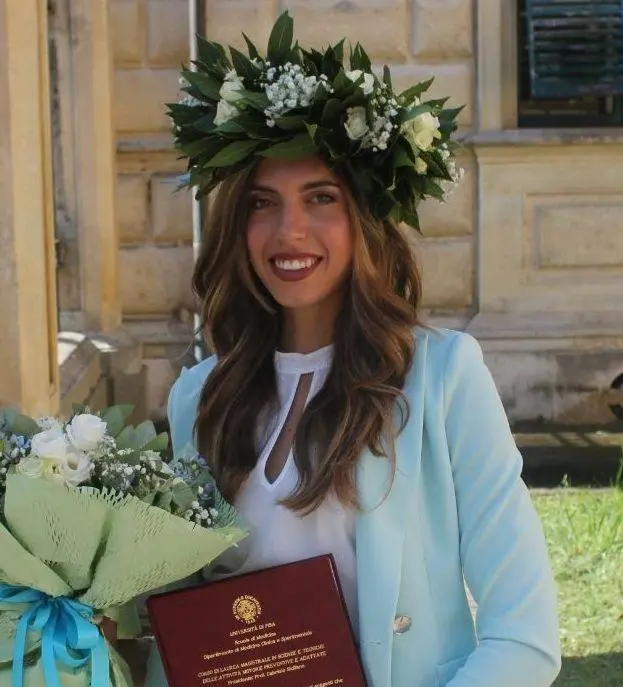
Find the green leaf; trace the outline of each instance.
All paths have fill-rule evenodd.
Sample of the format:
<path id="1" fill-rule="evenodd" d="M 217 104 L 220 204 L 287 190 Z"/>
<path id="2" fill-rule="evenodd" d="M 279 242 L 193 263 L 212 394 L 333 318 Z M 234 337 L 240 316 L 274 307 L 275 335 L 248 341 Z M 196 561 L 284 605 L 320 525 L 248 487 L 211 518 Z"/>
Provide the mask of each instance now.
<path id="1" fill-rule="evenodd" d="M 242 33 L 244 39 L 246 43 L 250 59 L 262 59 L 256 47 L 246 34 Z"/>
<path id="2" fill-rule="evenodd" d="M 214 77 L 200 72 L 186 71 L 183 74 L 187 81 L 197 88 L 205 97 L 215 102 L 218 102 L 220 98 L 220 89 L 222 84 Z"/>
<path id="3" fill-rule="evenodd" d="M 195 491 L 188 485 L 182 482 L 177 482 L 172 485 L 170 492 L 172 499 L 181 512 L 189 509 L 196 496 Z"/>
<path id="4" fill-rule="evenodd" d="M 123 449 L 134 449 L 138 448 L 137 443 L 135 437 L 135 432 L 134 428 L 130 426 L 125 426 L 122 430 L 115 438 L 116 443 L 118 448 Z M 127 457 L 124 455 L 124 461 L 127 461 Z"/>
<path id="5" fill-rule="evenodd" d="M 359 42 L 351 51 L 350 59 L 351 69 L 354 70 L 360 70 L 368 73 L 372 72 L 371 60 Z"/>
<path id="6" fill-rule="evenodd" d="M 42 431 L 41 429 L 35 420 L 23 414 L 16 414 L 11 423 L 11 429 L 12 433 L 30 438 L 36 434 Z"/>
<path id="7" fill-rule="evenodd" d="M 205 138 L 198 139 L 200 140 L 185 144 L 181 144 L 177 147 L 184 153 L 184 155 L 192 159 L 201 157 L 210 158 L 219 153 L 227 144 L 225 140 L 214 138 L 205 139 Z"/>
<path id="8" fill-rule="evenodd" d="M 304 129 L 307 118 L 305 115 L 292 115 L 283 117 L 275 119 L 276 127 L 284 131 L 298 131 Z"/>
<path id="9" fill-rule="evenodd" d="M 241 124 L 236 121 L 236 118 L 234 118 L 225 122 L 214 129 L 214 133 L 223 134 L 239 134 L 245 132 L 245 128 Z"/>
<path id="10" fill-rule="evenodd" d="M 419 218 L 416 211 L 412 212 L 403 207 L 401 213 L 400 220 L 415 229 L 419 233 L 421 233 Z"/>
<path id="11" fill-rule="evenodd" d="M 125 421 L 122 411 L 117 407 L 110 407 L 102 414 L 102 420 L 107 424 L 109 436 L 116 438 L 123 429 Z"/>
<path id="12" fill-rule="evenodd" d="M 259 71 L 253 64 L 248 57 L 233 47 L 230 48 L 232 63 L 238 75 L 242 77 L 247 84 L 252 84 L 258 76 Z"/>
<path id="13" fill-rule="evenodd" d="M 329 99 L 324 107 L 321 120 L 322 127 L 333 128 L 339 125 L 341 117 L 343 113 L 343 105 L 342 101 L 336 98 Z"/>
<path id="14" fill-rule="evenodd" d="M 271 32 L 268 43 L 267 56 L 269 61 L 274 65 L 281 63 L 285 58 L 290 50 L 292 45 L 294 33 L 294 21 L 287 11 L 280 15 L 275 24 Z"/>
<path id="15" fill-rule="evenodd" d="M 135 428 L 135 439 L 137 442 L 137 448 L 143 448 L 147 444 L 154 440 L 157 436 L 157 435 L 154 425 L 151 421 L 144 421 Z"/>
<path id="16" fill-rule="evenodd" d="M 427 103 L 423 103 L 405 112 L 403 118 L 403 122 L 409 121 L 417 117 L 422 114 L 432 112 L 431 106 Z"/>
<path id="17" fill-rule="evenodd" d="M 426 186 L 425 191 L 426 195 L 436 198 L 440 200 L 444 200 L 445 196 L 444 190 L 435 182 L 431 178 L 426 178 Z"/>
<path id="18" fill-rule="evenodd" d="M 460 113 L 466 106 L 465 105 L 455 108 L 450 108 L 442 110 L 439 116 L 440 121 L 454 121 Z"/>
<path id="19" fill-rule="evenodd" d="M 262 157 L 284 160 L 292 160 L 306 157 L 316 154 L 318 150 L 314 142 L 307 131 L 296 136 L 290 140 L 276 144 L 261 153 Z"/>
<path id="20" fill-rule="evenodd" d="M 412 150 L 409 145 L 410 154 L 403 145 L 397 148 L 393 155 L 393 164 L 395 169 L 403 167 L 412 167 L 415 163 L 414 155 Z"/>
<path id="21" fill-rule="evenodd" d="M 445 104 L 449 100 L 449 96 L 445 98 L 427 101 L 426 102 L 432 109 L 436 116 L 441 113 Z"/>
<path id="22" fill-rule="evenodd" d="M 429 80 L 424 82 L 414 85 L 404 91 L 399 95 L 399 99 L 407 106 L 416 98 L 421 98 L 422 94 L 428 90 L 434 81 L 434 77 Z"/>
<path id="23" fill-rule="evenodd" d="M 246 90 L 241 92 L 242 99 L 238 103 L 249 105 L 253 108 L 264 113 L 269 104 L 268 98 L 265 93 L 261 93 Z"/>
<path id="24" fill-rule="evenodd" d="M 427 163 L 429 175 L 446 180 L 451 181 L 452 179 L 448 172 L 446 167 L 441 158 L 435 153 L 426 152 L 421 154 L 422 159 Z"/>
<path id="25" fill-rule="evenodd" d="M 390 68 L 386 65 L 384 65 L 383 70 L 383 82 L 391 89 L 393 89 Z"/>
<path id="26" fill-rule="evenodd" d="M 158 434 L 154 439 L 149 442 L 143 446 L 143 450 L 149 450 L 154 451 L 160 453 L 164 451 L 168 448 L 169 444 L 169 436 L 166 432 Z"/>
<path id="27" fill-rule="evenodd" d="M 214 120 L 216 112 L 214 110 L 196 120 L 192 125 L 194 129 L 200 132 L 205 133 L 212 133 L 215 128 L 214 124 Z"/>
<path id="28" fill-rule="evenodd" d="M 200 60 L 208 66 L 217 71 L 223 77 L 225 73 L 231 67 L 224 48 L 218 43 L 208 41 L 201 36 L 197 36 L 197 47 Z"/>
<path id="29" fill-rule="evenodd" d="M 213 157 L 206 163 L 206 167 L 229 167 L 243 160 L 257 148 L 260 143 L 254 140 L 245 140 L 243 141 L 236 141 L 229 144 Z"/>

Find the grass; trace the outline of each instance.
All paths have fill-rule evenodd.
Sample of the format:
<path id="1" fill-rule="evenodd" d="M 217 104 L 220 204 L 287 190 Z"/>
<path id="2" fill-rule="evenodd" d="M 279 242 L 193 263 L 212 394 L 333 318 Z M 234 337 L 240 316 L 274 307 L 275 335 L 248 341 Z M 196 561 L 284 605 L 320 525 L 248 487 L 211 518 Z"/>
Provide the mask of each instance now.
<path id="1" fill-rule="evenodd" d="M 533 492 L 533 500 L 542 520 L 559 589 L 559 608 L 563 657 L 563 669 L 554 687 L 623 687 L 623 489 L 573 489 L 564 487 L 556 490 Z"/>

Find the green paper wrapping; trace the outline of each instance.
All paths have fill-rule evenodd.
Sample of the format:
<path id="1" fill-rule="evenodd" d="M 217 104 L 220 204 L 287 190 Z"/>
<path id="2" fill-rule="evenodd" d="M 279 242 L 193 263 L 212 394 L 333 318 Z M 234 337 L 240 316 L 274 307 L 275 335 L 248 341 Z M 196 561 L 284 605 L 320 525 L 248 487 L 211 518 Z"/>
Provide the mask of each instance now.
<path id="1" fill-rule="evenodd" d="M 232 511 L 230 521 L 212 529 L 202 528 L 158 508 L 148 505 L 134 497 L 124 497 L 86 487 L 70 489 L 53 482 L 12 473 L 7 479 L 3 518 L 4 524 L 0 523 L 0 582 L 37 589 L 51 596 L 71 596 L 119 622 L 119 637 L 134 637 L 140 629 L 136 615 L 128 612 L 135 598 L 190 576 L 240 541 L 246 534 Z M 13 640 L 17 621 L 24 609 L 14 605 L 0 603 L 0 687 L 11 687 Z M 39 637 L 30 632 L 27 642 L 25 681 L 27 687 L 43 687 L 45 683 L 40 665 Z M 131 687 L 129 667 L 110 646 L 111 684 L 115 687 Z M 86 687 L 90 681 L 89 669 L 71 670 L 59 665 L 58 674 L 62 687 Z"/>

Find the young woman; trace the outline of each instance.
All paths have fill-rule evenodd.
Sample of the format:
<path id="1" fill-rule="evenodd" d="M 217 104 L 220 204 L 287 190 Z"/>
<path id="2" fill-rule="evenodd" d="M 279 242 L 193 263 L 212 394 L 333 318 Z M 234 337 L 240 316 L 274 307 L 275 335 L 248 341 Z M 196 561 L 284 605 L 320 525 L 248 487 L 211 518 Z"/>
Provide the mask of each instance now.
<path id="1" fill-rule="evenodd" d="M 204 170 L 208 188 L 219 183 L 193 282 L 201 306 L 205 334 L 216 354 L 181 374 L 170 393 L 169 410 L 174 451 L 193 441 L 209 462 L 220 490 L 239 509 L 251 532 L 245 549 L 225 563 L 234 574 L 328 553 L 334 554 L 368 684 L 375 687 L 548 687 L 560 668 L 555 592 L 542 531 L 521 476 L 521 462 L 499 397 L 477 342 L 470 335 L 427 327 L 420 322 L 420 274 L 399 219 L 413 220 L 414 209 L 401 193 L 417 187 L 417 177 L 393 163 L 394 177 L 385 187 L 395 201 L 392 213 L 379 210 L 378 197 L 364 195 L 366 158 L 402 146 L 418 175 L 431 179 L 433 143 L 443 146 L 448 134 L 426 138 L 407 127 L 409 109 L 397 100 L 398 123 L 385 149 L 354 136 L 353 99 L 341 113 L 349 152 L 336 163 L 316 128 L 307 128 L 318 150 L 280 158 L 250 144 L 251 159 L 237 162 L 216 180 L 211 174 L 224 168 L 191 156 L 191 169 Z M 257 132 L 250 119 L 252 78 L 245 76 L 221 137 L 243 125 L 252 143 Z M 363 70 L 340 81 L 329 74 L 327 91 L 338 100 L 343 86 L 369 104 L 371 75 Z M 193 83 L 188 87 L 198 115 L 225 102 L 223 87 L 217 103 Z M 147 681 L 149 687 L 166 683 L 155 652 Z M 182 151 L 189 143 L 185 110 L 176 114 Z M 466 587 L 479 607 L 474 624 Z M 263 107 L 267 130 L 273 130 L 270 108 Z M 369 111 L 364 122 L 372 133 L 378 130 Z M 239 83 L 225 68 L 222 84 Z M 270 78 L 258 85 L 269 96 Z M 391 97 L 374 76 L 373 87 Z M 314 72 L 303 59 L 302 72 Z"/>

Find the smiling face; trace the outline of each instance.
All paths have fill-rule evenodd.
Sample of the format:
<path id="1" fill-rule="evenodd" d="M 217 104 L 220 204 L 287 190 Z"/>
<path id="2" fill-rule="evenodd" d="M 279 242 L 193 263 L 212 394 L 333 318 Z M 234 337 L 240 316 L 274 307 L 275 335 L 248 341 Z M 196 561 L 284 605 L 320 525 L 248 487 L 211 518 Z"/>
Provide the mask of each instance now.
<path id="1" fill-rule="evenodd" d="M 247 230 L 247 246 L 252 265 L 258 277 L 277 303 L 287 310 L 309 310 L 335 313 L 341 299 L 342 287 L 350 273 L 353 254 L 353 243 L 346 192 L 337 177 L 316 157 L 293 162 L 265 160 L 259 165 L 248 195 L 249 215 Z"/>

